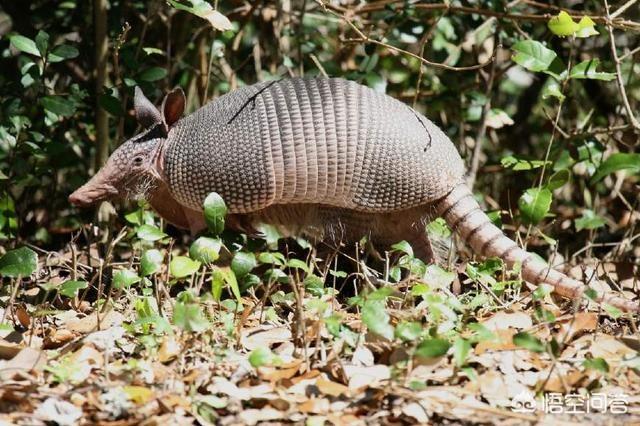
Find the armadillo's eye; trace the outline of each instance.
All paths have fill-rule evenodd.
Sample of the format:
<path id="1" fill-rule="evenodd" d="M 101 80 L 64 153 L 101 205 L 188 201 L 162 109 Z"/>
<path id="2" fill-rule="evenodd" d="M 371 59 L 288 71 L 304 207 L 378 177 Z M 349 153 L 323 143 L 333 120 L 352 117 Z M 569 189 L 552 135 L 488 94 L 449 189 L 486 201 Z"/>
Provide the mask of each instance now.
<path id="1" fill-rule="evenodd" d="M 136 166 L 141 166 L 143 164 L 143 160 L 144 160 L 142 156 L 135 156 L 133 160 L 133 165 Z"/>

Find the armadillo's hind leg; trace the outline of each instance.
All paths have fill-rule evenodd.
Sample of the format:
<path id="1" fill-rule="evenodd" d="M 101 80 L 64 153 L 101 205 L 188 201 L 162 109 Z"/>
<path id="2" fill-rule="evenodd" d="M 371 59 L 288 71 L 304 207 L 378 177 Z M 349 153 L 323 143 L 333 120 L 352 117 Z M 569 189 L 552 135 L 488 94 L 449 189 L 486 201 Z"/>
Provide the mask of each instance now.
<path id="1" fill-rule="evenodd" d="M 425 216 L 422 209 L 411 209 L 403 212 L 381 215 L 376 217 L 379 223 L 375 223 L 375 232 L 372 232 L 372 240 L 375 245 L 381 249 L 390 250 L 392 245 L 400 241 L 406 240 L 411 246 L 415 257 L 428 264 L 436 262 L 439 259 L 434 250 L 429 237 L 426 231 L 426 224 Z"/>
<path id="2" fill-rule="evenodd" d="M 414 229 L 412 233 L 408 234 L 405 239 L 412 247 L 415 257 L 421 260 L 426 264 L 436 263 L 438 260 L 436 253 L 433 249 L 430 239 L 424 228 L 422 229 Z"/>

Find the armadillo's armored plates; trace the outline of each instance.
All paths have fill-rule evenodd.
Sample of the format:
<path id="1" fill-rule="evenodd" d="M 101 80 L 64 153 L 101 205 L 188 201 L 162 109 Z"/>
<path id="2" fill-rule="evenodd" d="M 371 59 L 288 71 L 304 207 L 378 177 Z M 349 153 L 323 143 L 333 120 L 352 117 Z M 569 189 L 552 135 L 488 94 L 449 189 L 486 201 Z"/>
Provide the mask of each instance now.
<path id="1" fill-rule="evenodd" d="M 206 196 L 214 191 L 222 195 L 232 213 L 245 213 L 259 210 L 274 204 L 314 203 L 370 212 L 385 212 L 405 209 L 434 201 L 446 195 L 460 180 L 464 172 L 463 162 L 449 138 L 429 120 L 401 102 L 356 83 L 338 79 L 307 79 L 296 78 L 244 87 L 221 97 L 183 119 L 171 130 L 165 155 L 165 171 L 172 194 L 181 204 L 199 210 Z"/>

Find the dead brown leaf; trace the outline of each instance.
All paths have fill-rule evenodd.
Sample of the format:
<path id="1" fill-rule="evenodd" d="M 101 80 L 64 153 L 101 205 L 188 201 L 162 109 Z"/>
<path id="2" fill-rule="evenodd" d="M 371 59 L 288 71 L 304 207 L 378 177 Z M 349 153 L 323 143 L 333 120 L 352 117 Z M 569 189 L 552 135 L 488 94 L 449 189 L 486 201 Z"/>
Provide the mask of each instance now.
<path id="1" fill-rule="evenodd" d="M 62 328 L 64 329 L 52 329 L 50 333 L 44 338 L 43 343 L 43 349 L 54 349 L 58 348 L 71 341 L 75 338 L 75 334 L 69 330 Z"/>
<path id="2" fill-rule="evenodd" d="M 158 350 L 158 360 L 163 363 L 169 362 L 177 357 L 182 351 L 182 347 L 173 335 L 171 336 L 165 336 L 162 340 L 160 347 Z"/>
<path id="3" fill-rule="evenodd" d="M 502 350 L 514 350 L 519 348 L 513 343 L 513 337 L 517 331 L 513 329 L 499 329 L 495 331 L 496 339 L 492 340 L 487 340 L 481 341 L 476 345 L 475 350 L 476 355 L 480 355 L 489 350 L 499 351 Z"/>
<path id="4" fill-rule="evenodd" d="M 0 338 L 0 359 L 10 359 L 16 356 L 17 353 L 19 353 L 22 347 L 16 343 L 10 342 Z"/>
<path id="5" fill-rule="evenodd" d="M 298 405 L 298 410 L 303 413 L 321 414 L 325 414 L 329 411 L 330 405 L 328 400 L 324 398 L 312 398 Z"/>
<path id="6" fill-rule="evenodd" d="M 316 381 L 316 385 L 320 392 L 326 395 L 337 397 L 343 395 L 348 396 L 350 395 L 350 391 L 348 387 L 342 384 L 328 380 L 322 377 L 321 377 Z"/>
<path id="7" fill-rule="evenodd" d="M 303 360 L 296 360 L 294 361 L 280 366 L 274 367 L 260 367 L 257 369 L 258 375 L 261 379 L 269 381 L 273 383 L 279 382 L 284 379 L 290 379 L 297 374 L 299 370 Z"/>
<path id="8" fill-rule="evenodd" d="M 27 347 L 20 350 L 10 361 L 0 361 L 0 379 L 5 380 L 9 380 L 22 374 L 28 374 L 32 372 L 40 372 L 45 365 L 47 357 L 43 352 Z"/>

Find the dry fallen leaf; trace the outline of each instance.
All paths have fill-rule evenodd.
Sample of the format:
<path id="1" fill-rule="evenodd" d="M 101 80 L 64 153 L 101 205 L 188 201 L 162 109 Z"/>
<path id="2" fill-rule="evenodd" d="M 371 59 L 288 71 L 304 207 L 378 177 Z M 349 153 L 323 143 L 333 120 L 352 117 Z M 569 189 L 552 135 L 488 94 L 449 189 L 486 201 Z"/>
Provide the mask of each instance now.
<path id="1" fill-rule="evenodd" d="M 290 341 L 292 338 L 291 329 L 284 327 L 276 327 L 265 329 L 262 327 L 258 327 L 243 331 L 242 336 L 240 341 L 244 348 L 250 351 L 262 347 L 271 348 L 272 345 Z"/>
<path id="2" fill-rule="evenodd" d="M 27 374 L 34 371 L 41 371 L 45 364 L 47 357 L 43 352 L 27 347 L 21 349 L 10 361 L 0 361 L 0 380 L 8 380 L 20 374 Z"/>
<path id="3" fill-rule="evenodd" d="M 316 380 L 316 385 L 320 392 L 326 395 L 337 397 L 343 395 L 348 396 L 350 395 L 350 391 L 348 387 L 342 384 L 328 380 L 322 377 L 321 377 Z"/>
<path id="4" fill-rule="evenodd" d="M 16 343 L 10 342 L 0 338 L 0 359 L 10 359 L 14 357 L 18 353 L 19 353 L 22 347 Z"/>
<path id="5" fill-rule="evenodd" d="M 524 312 L 514 312 L 510 313 L 499 311 L 488 319 L 481 322 L 481 323 L 490 330 L 494 331 L 512 328 L 519 329 L 527 329 L 532 327 L 533 323 L 531 317 Z"/>
<path id="6" fill-rule="evenodd" d="M 158 351 L 158 360 L 163 363 L 169 362 L 177 357 L 182 351 L 182 347 L 175 338 L 172 334 L 171 336 L 165 336 L 162 340 L 162 342 Z"/>
<path id="7" fill-rule="evenodd" d="M 83 415 L 82 410 L 74 405 L 66 401 L 58 399 L 54 397 L 50 397 L 41 404 L 39 405 L 34 414 L 43 420 L 54 423 L 61 426 L 74 425 Z"/>
<path id="8" fill-rule="evenodd" d="M 328 400 L 324 398 L 311 398 L 301 404 L 298 404 L 298 410 L 303 413 L 321 414 L 325 414 L 329 412 L 330 405 Z"/>
<path id="9" fill-rule="evenodd" d="M 486 340 L 480 341 L 476 346 L 474 351 L 478 356 L 489 350 L 513 350 L 518 348 L 513 342 L 513 337 L 516 333 L 516 330 L 512 329 L 500 329 L 495 331 L 496 339 Z"/>
<path id="10" fill-rule="evenodd" d="M 151 400 L 154 396 L 153 390 L 146 387 L 140 386 L 124 386 L 123 389 L 124 392 L 130 400 L 136 404 L 144 404 Z"/>
<path id="11" fill-rule="evenodd" d="M 267 422 L 273 420 L 283 419 L 285 414 L 280 411 L 269 407 L 265 407 L 261 409 L 247 409 L 240 412 L 238 416 L 244 425 L 245 424 L 251 426 L 261 422 Z"/>
<path id="12" fill-rule="evenodd" d="M 598 322 L 598 314 L 594 312 L 581 312 L 561 323 L 561 332 L 560 336 L 563 340 L 567 335 L 566 342 L 570 341 L 578 333 L 585 330 L 590 331 L 596 329 Z"/>
<path id="13" fill-rule="evenodd" d="M 561 373 L 554 371 L 551 378 L 546 382 L 544 386 L 544 390 L 548 392 L 566 393 L 570 393 L 574 390 L 574 386 L 586 377 L 584 373 L 577 370 L 573 370 L 567 374 Z M 546 374 L 543 376 L 546 378 Z"/>
<path id="14" fill-rule="evenodd" d="M 75 334 L 69 330 L 62 328 L 64 329 L 56 329 L 51 332 L 43 341 L 43 349 L 54 349 L 58 348 L 71 341 L 75 338 Z"/>
<path id="15" fill-rule="evenodd" d="M 345 374 L 349 381 L 348 386 L 350 390 L 356 390 L 363 387 L 374 386 L 390 379 L 391 375 L 389 366 L 383 365 L 375 365 L 370 367 L 349 365 L 344 365 L 344 370 Z"/>
<path id="16" fill-rule="evenodd" d="M 97 315 L 94 313 L 82 318 L 70 318 L 66 320 L 66 326 L 70 331 L 85 334 L 98 331 L 98 320 Z M 115 325 L 118 325 L 122 323 L 124 319 L 121 313 L 111 311 L 106 314 L 100 316 L 100 329 L 103 330 L 107 329 Z"/>
<path id="17" fill-rule="evenodd" d="M 302 360 L 295 360 L 291 362 L 280 366 L 268 367 L 259 367 L 257 370 L 258 375 L 261 379 L 269 381 L 274 383 L 284 379 L 289 379 L 295 376 L 298 372 L 302 363 Z"/>
<path id="18" fill-rule="evenodd" d="M 402 407 L 402 412 L 403 414 L 412 418 L 416 421 L 421 424 L 425 424 L 429 422 L 429 417 L 425 410 L 420 404 L 416 402 L 411 403 L 407 404 Z"/>

